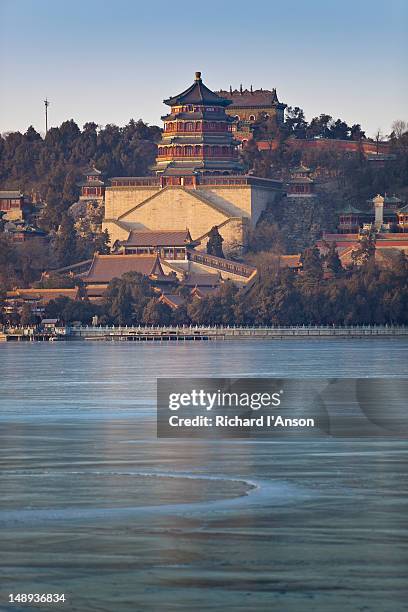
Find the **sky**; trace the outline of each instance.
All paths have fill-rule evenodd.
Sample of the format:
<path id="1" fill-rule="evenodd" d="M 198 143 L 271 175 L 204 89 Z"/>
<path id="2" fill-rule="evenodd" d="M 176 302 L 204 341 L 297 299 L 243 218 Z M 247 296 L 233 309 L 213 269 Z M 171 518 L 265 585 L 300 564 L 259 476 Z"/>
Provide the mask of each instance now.
<path id="1" fill-rule="evenodd" d="M 81 128 L 85 122 L 125 124 L 132 118 L 141 118 L 151 124 L 161 125 L 161 116 L 167 112 L 162 99 L 181 92 L 193 82 L 195 71 L 200 70 L 204 81 L 212 90 L 245 87 L 277 89 L 279 99 L 289 105 L 303 108 L 308 120 L 322 112 L 350 123 L 360 123 L 370 137 L 380 129 L 384 135 L 389 133 L 394 119 L 408 120 L 408 0 L 234 0 L 208 0 L 196 2 L 180 0 L 29 0 L 0 0 L 0 132 L 24 131 L 31 125 L 44 133 L 44 97 L 49 98 L 49 125 L 54 126 L 73 118 Z"/>

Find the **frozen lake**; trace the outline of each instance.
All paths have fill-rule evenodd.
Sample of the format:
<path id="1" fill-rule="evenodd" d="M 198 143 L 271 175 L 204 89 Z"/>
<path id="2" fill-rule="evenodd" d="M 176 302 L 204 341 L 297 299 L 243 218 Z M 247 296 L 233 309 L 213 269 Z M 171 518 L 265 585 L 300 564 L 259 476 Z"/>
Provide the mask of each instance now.
<path id="1" fill-rule="evenodd" d="M 279 612 L 329 611 L 398 612 L 406 609 L 408 556 L 408 444 L 403 441 L 316 440 L 312 441 L 157 440 L 155 417 L 156 377 L 322 376 L 347 377 L 408 376 L 408 340 L 313 340 L 239 341 L 212 343 L 155 344 L 99 343 L 5 343 L 0 346 L 0 611 L 40 609 L 26 604 L 8 604 L 8 593 L 65 593 L 68 603 L 51 609 L 108 612 L 195 610 L 275 610 Z"/>

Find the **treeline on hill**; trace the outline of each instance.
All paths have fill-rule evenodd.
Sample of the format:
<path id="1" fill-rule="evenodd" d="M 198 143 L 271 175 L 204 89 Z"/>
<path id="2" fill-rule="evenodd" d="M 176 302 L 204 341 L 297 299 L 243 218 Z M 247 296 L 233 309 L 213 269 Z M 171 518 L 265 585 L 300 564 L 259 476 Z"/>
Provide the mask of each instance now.
<path id="1" fill-rule="evenodd" d="M 2 231 L 1 227 L 4 223 L 0 220 L 0 293 L 18 287 L 28 287 L 40 279 L 43 271 L 66 266 L 84 260 L 90 259 L 96 251 L 103 254 L 109 252 L 107 233 L 90 231 L 86 234 L 78 232 L 70 215 L 64 214 L 58 231 L 50 233 L 50 239 L 45 242 L 40 239 L 35 238 L 23 243 L 14 243 L 8 234 Z M 55 287 L 68 286 L 63 284 L 68 279 L 64 277 L 60 277 Z"/>
<path id="2" fill-rule="evenodd" d="M 258 279 L 249 291 L 239 289 L 230 282 L 225 282 L 217 292 L 202 299 L 193 298 L 181 288 L 187 303 L 174 311 L 160 301 L 146 278 L 133 271 L 111 281 L 101 304 L 90 303 L 87 299 L 74 301 L 64 296 L 48 303 L 45 316 L 60 319 L 66 322 L 80 321 L 85 324 L 90 323 L 93 316 L 97 315 L 101 324 L 139 325 L 198 324 L 223 325 L 292 325 L 315 324 L 341 325 L 350 324 L 408 324 L 408 257 L 401 253 L 390 259 L 387 266 L 380 267 L 376 264 L 371 242 L 364 242 L 354 256 L 353 266 L 344 270 L 334 249 L 330 249 L 325 257 L 321 257 L 317 248 L 307 249 L 303 255 L 303 272 L 299 275 L 287 268 L 281 268 L 277 256 L 264 257 L 260 265 Z M 32 322 L 32 316 L 28 307 L 23 311 L 20 323 L 25 324 Z"/>
<path id="3" fill-rule="evenodd" d="M 249 140 L 243 152 L 243 158 L 247 167 L 252 169 L 255 175 L 267 178 L 279 177 L 284 180 L 290 177 L 290 169 L 302 162 L 316 172 L 320 181 L 328 183 L 330 192 L 343 201 L 363 202 L 374 193 L 390 193 L 408 188 L 408 125 L 403 121 L 394 121 L 393 130 L 389 137 L 390 151 L 395 158 L 381 165 L 367 160 L 362 147 L 355 153 L 339 150 L 335 145 L 336 138 L 332 135 L 333 147 L 305 149 L 290 146 L 289 142 L 295 137 L 301 140 L 298 129 L 291 124 L 288 117 L 284 125 L 279 125 L 273 117 L 261 116 L 253 126 L 254 140 Z M 258 151 L 255 140 L 267 140 L 271 142 L 270 149 Z M 326 119 L 332 119 L 327 115 L 320 115 Z M 314 118 L 311 125 L 320 118 Z M 350 134 L 355 134 L 348 128 Z M 361 136 L 357 141 L 362 142 Z"/>
<path id="4" fill-rule="evenodd" d="M 40 277 L 43 270 L 61 267 L 92 257 L 95 251 L 107 253 L 108 235 L 94 229 L 95 225 L 83 223 L 79 229 L 68 211 L 69 207 L 78 200 L 79 192 L 78 184 L 83 178 L 81 172 L 91 159 L 107 178 L 116 175 L 145 175 L 156 156 L 156 141 L 160 138 L 161 130 L 157 127 L 149 126 L 142 121 L 131 120 L 126 126 L 107 125 L 102 129 L 94 123 L 86 123 L 81 131 L 73 120 L 63 122 L 60 127 L 51 128 L 44 139 L 32 126 L 25 133 L 13 132 L 0 137 L 0 189 L 20 189 L 26 193 L 35 195 L 46 203 L 36 225 L 50 233 L 48 243 L 34 239 L 21 245 L 14 245 L 3 232 L 4 222 L 0 219 L 0 260 L 5 262 L 0 269 L 0 287 L 26 286 Z"/>
<path id="5" fill-rule="evenodd" d="M 48 229 L 56 228 L 61 222 L 63 214 L 77 199 L 79 195 L 78 181 L 82 178 L 80 170 L 92 160 L 97 168 L 103 172 L 106 177 L 146 175 L 149 167 L 154 161 L 156 153 L 156 142 L 160 139 L 161 131 L 159 127 L 149 126 L 142 121 L 131 120 L 126 126 L 122 127 L 110 124 L 101 129 L 96 123 L 90 122 L 86 123 L 81 130 L 72 119 L 62 123 L 60 127 L 51 127 L 44 139 L 31 125 L 25 133 L 13 132 L 0 137 L 0 188 L 18 188 L 28 193 L 35 192 L 47 203 L 46 216 L 43 220 Z"/>
<path id="6" fill-rule="evenodd" d="M 78 199 L 81 170 L 91 159 L 107 178 L 117 175 L 146 175 L 156 155 L 156 144 L 162 131 L 141 121 L 131 121 L 124 127 L 109 125 L 102 129 L 94 123 L 86 123 L 81 131 L 74 121 L 70 120 L 55 128 L 51 128 L 44 139 L 31 126 L 24 135 L 18 132 L 0 136 L 0 188 L 20 188 L 27 192 L 37 192 L 46 204 L 38 222 L 39 226 L 49 232 L 49 244 L 41 246 L 34 241 L 16 248 L 2 233 L 0 219 L 0 257 L 15 264 L 0 271 L 0 283 L 9 287 L 26 285 L 40 278 L 42 270 L 62 267 L 91 257 L 95 251 L 107 252 L 108 236 L 92 227 L 77 227 L 67 210 Z M 241 154 L 246 170 L 262 177 L 288 179 L 290 169 L 302 162 L 310 167 L 318 177 L 317 190 L 318 198 L 312 200 L 300 198 L 296 204 L 287 202 L 284 196 L 264 212 L 250 238 L 249 253 L 271 250 L 275 253 L 298 253 L 313 245 L 322 232 L 335 230 L 337 223 L 337 212 L 349 202 L 361 209 L 366 208 L 366 200 L 377 193 L 397 194 L 405 200 L 408 195 L 408 132 L 405 122 L 395 122 L 390 139 L 394 158 L 383 165 L 368 161 L 361 151 L 353 154 L 340 152 L 335 148 L 299 151 L 288 144 L 294 137 L 301 139 L 315 136 L 361 138 L 363 133 L 358 125 L 350 127 L 340 120 L 334 121 L 327 115 L 321 115 L 307 124 L 302 110 L 289 108 L 285 125 L 279 126 L 273 118 L 261 117 L 254 125 L 254 137 L 275 140 L 278 148 L 260 152 L 251 139 Z"/>
<path id="7" fill-rule="evenodd" d="M 280 127 L 281 133 L 285 133 L 288 136 L 292 135 L 299 139 L 328 138 L 328 139 L 353 140 L 357 141 L 366 137 L 365 133 L 362 129 L 360 124 L 354 124 L 350 126 L 341 119 L 334 120 L 332 116 L 325 114 L 315 117 L 308 123 L 306 120 L 304 112 L 300 107 L 292 107 L 288 106 L 285 112 L 285 124 Z M 257 140 L 261 140 L 268 139 L 275 134 L 277 125 L 274 117 L 271 118 L 265 114 L 260 116 L 253 126 L 254 135 Z"/>
<path id="8" fill-rule="evenodd" d="M 316 199 L 299 198 L 289 201 L 284 197 L 263 213 L 254 234 L 251 238 L 251 250 L 258 251 L 269 249 L 268 244 L 276 246 L 280 252 L 297 253 L 314 244 L 323 231 L 336 231 L 338 220 L 338 211 L 351 204 L 363 211 L 369 211 L 367 200 L 378 194 L 398 194 L 405 202 L 408 198 L 408 134 L 407 125 L 402 121 L 396 121 L 390 139 L 390 150 L 392 157 L 382 163 L 369 160 L 361 149 L 354 153 L 337 150 L 334 142 L 332 147 L 300 150 L 290 145 L 290 140 L 297 131 L 293 126 L 289 130 L 286 125 L 280 126 L 272 119 L 265 117 L 259 120 L 255 126 L 255 134 L 259 138 L 271 139 L 271 149 L 259 151 L 254 141 L 250 140 L 242 154 L 247 168 L 251 168 L 254 175 L 269 178 L 279 178 L 284 181 L 290 179 L 290 169 L 302 163 L 310 168 L 316 177 Z M 272 141 L 278 145 L 272 149 Z"/>

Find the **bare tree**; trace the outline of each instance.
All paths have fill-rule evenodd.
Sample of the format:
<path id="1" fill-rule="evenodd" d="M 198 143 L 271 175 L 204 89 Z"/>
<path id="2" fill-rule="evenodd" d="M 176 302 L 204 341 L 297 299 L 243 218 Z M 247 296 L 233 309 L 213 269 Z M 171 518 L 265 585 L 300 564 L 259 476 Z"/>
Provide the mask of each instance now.
<path id="1" fill-rule="evenodd" d="M 392 133 L 394 134 L 395 138 L 400 139 L 403 134 L 408 130 L 408 126 L 406 121 L 402 120 L 397 120 L 395 121 L 394 121 L 391 127 L 392 127 Z"/>
<path id="2" fill-rule="evenodd" d="M 376 143 L 376 153 L 378 156 L 379 152 L 379 144 L 382 140 L 384 136 L 381 130 L 381 128 L 378 128 L 374 136 L 374 139 Z"/>

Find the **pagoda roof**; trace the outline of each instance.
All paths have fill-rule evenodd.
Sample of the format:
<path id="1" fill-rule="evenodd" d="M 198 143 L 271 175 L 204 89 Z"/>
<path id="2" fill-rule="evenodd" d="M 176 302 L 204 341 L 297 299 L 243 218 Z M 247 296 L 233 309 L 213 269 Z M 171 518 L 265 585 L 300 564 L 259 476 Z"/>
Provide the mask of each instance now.
<path id="1" fill-rule="evenodd" d="M 286 104 L 280 103 L 277 96 L 276 89 L 268 90 L 259 89 L 257 90 L 240 89 L 240 90 L 227 91 L 223 90 L 218 91 L 217 94 L 230 100 L 231 102 L 231 109 L 236 108 L 249 107 L 247 108 L 262 107 L 280 106 L 285 109 Z"/>
<path id="2" fill-rule="evenodd" d="M 241 164 L 237 161 L 223 160 L 208 160 L 206 161 L 201 159 L 193 162 L 188 162 L 181 160 L 177 162 L 172 161 L 168 163 L 163 171 L 161 171 L 161 167 L 158 163 L 154 168 L 160 172 L 160 175 L 167 176 L 188 176 L 207 171 L 210 173 L 217 172 L 227 172 L 229 175 L 233 170 L 239 172 L 242 168 Z"/>
<path id="3" fill-rule="evenodd" d="M 203 298 L 208 296 L 214 293 L 218 290 L 218 286 L 214 287 L 196 286 L 195 286 L 191 289 L 190 294 L 194 297 Z"/>
<path id="4" fill-rule="evenodd" d="M 309 177 L 292 177 L 294 178 L 290 179 L 289 184 L 310 184 L 314 183 L 314 180 Z"/>
<path id="5" fill-rule="evenodd" d="M 0 199 L 15 199 L 23 197 L 23 193 L 21 191 L 17 190 L 1 190 L 0 193 Z"/>
<path id="6" fill-rule="evenodd" d="M 95 254 L 90 268 L 87 273 L 83 275 L 78 275 L 87 283 L 109 283 L 113 278 L 117 278 L 128 272 L 136 272 L 147 276 L 156 275 L 163 276 L 164 274 L 159 258 L 155 256 L 135 255 L 105 255 Z"/>
<path id="7" fill-rule="evenodd" d="M 93 166 L 89 166 L 84 168 L 83 167 L 82 173 L 87 175 L 90 176 L 98 176 L 102 174 L 103 173 Z"/>
<path id="8" fill-rule="evenodd" d="M 192 121 L 193 120 L 208 120 L 214 122 L 220 121 L 224 123 L 227 122 L 232 123 L 235 121 L 233 117 L 224 113 L 222 114 L 216 114 L 215 112 L 201 111 L 191 111 L 193 112 L 188 112 L 170 113 L 161 117 L 162 121 L 173 121 L 183 119 Z"/>
<path id="9" fill-rule="evenodd" d="M 181 104 L 207 104 L 217 106 L 227 106 L 231 104 L 231 100 L 223 98 L 216 94 L 203 84 L 201 77 L 201 72 L 196 72 L 195 81 L 188 89 L 177 95 L 164 100 L 164 103 L 170 106 Z"/>
<path id="10" fill-rule="evenodd" d="M 399 213 L 408 213 L 408 204 L 406 204 L 406 205 L 399 209 L 398 210 Z"/>
<path id="11" fill-rule="evenodd" d="M 294 168 L 290 171 L 292 173 L 290 174 L 301 173 L 310 173 L 311 171 L 311 169 L 307 167 L 302 164 L 300 164 L 300 165 Z"/>
<path id="12" fill-rule="evenodd" d="M 159 174 L 166 176 L 192 176 L 196 174 L 196 170 L 199 166 L 199 163 L 192 163 L 188 165 L 186 164 L 182 166 L 175 167 L 170 164 L 167 165 L 164 171 Z"/>
<path id="13" fill-rule="evenodd" d="M 78 287 L 73 288 L 59 288 L 49 289 L 27 288 L 19 288 L 15 290 L 7 292 L 7 297 L 12 298 L 26 300 L 39 301 L 46 303 L 59 297 L 69 297 L 72 299 L 76 299 L 78 295 Z"/>
<path id="14" fill-rule="evenodd" d="M 217 287 L 220 283 L 220 274 L 218 273 L 214 274 L 210 273 L 189 272 L 183 282 L 184 286 L 197 287 Z"/>
<path id="15" fill-rule="evenodd" d="M 395 195 L 391 196 L 387 196 L 386 193 L 383 198 L 384 200 L 384 205 L 392 205 L 396 206 L 402 203 L 403 201 Z M 374 197 L 366 201 L 373 203 L 378 197 L 378 195 Z"/>
<path id="16" fill-rule="evenodd" d="M 402 200 L 396 196 L 395 195 L 393 196 L 385 196 L 384 201 L 385 203 L 390 204 L 398 204 L 402 203 Z"/>
<path id="17" fill-rule="evenodd" d="M 183 305 L 186 301 L 185 298 L 180 295 L 176 294 L 161 293 L 163 294 L 160 297 L 160 301 L 161 301 L 168 304 L 171 308 L 176 309 Z"/>
<path id="18" fill-rule="evenodd" d="M 223 145 L 238 144 L 239 141 L 234 140 L 229 133 L 225 134 L 216 134 L 209 132 L 205 132 L 203 133 L 191 134 L 185 133 L 185 135 L 169 136 L 164 136 L 158 145 L 181 144 L 204 144 Z"/>
<path id="19" fill-rule="evenodd" d="M 363 215 L 372 214 L 365 211 L 362 211 L 353 206 L 352 204 L 348 203 L 343 209 L 338 212 L 341 214 L 356 214 Z"/>
<path id="20" fill-rule="evenodd" d="M 39 236 L 46 236 L 48 233 L 32 225 L 27 224 L 23 221 L 18 222 L 16 221 L 11 221 L 5 224 L 5 233 L 21 233 L 34 235 Z"/>
<path id="21" fill-rule="evenodd" d="M 183 230 L 155 231 L 144 231 L 132 230 L 127 240 L 120 243 L 126 246 L 149 246 L 156 247 L 160 246 L 164 247 L 169 246 L 183 246 L 192 242 L 191 236 L 189 230 Z"/>
<path id="22" fill-rule="evenodd" d="M 88 180 L 77 183 L 77 185 L 81 187 L 86 186 L 94 187 L 97 186 L 104 186 L 105 184 L 104 182 L 99 179 L 95 179 L 91 180 Z"/>

